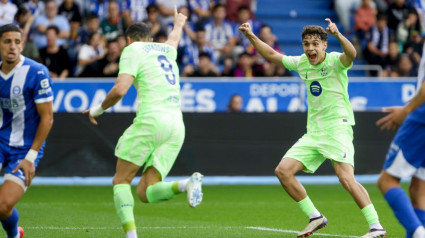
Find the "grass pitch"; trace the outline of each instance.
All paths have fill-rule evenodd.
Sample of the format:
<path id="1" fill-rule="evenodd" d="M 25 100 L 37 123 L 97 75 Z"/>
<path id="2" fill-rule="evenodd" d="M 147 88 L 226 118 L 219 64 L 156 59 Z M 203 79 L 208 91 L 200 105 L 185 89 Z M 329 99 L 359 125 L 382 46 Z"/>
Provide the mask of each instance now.
<path id="1" fill-rule="evenodd" d="M 139 237 L 216 238 L 220 237 L 227 238 L 239 237 L 244 238 L 259 237 L 263 238 L 280 237 L 296 237 L 296 232 L 304 228 L 308 220 L 281 187 L 277 185 L 262 185 L 258 186 L 236 185 L 224 186 L 204 186 L 204 202 L 196 208 L 190 208 L 187 204 L 185 195 L 181 194 L 169 201 L 153 204 L 143 204 L 135 197 L 135 217 Z M 32 238 L 76 237 L 80 238 L 89 237 L 125 237 L 114 208 L 112 187 L 86 186 L 35 186 L 30 188 L 17 206 L 20 213 L 20 224 L 25 230 L 25 237 Z M 319 211 L 323 212 L 328 219 L 328 226 L 314 234 L 313 237 L 351 237 L 360 236 L 367 232 L 368 226 L 362 214 L 347 192 L 339 185 L 307 185 L 306 189 Z M 388 237 L 404 237 L 404 231 L 396 219 L 375 185 L 367 185 L 366 188 L 388 233 Z M 0 231 L 0 237 L 5 235 L 4 231 Z"/>

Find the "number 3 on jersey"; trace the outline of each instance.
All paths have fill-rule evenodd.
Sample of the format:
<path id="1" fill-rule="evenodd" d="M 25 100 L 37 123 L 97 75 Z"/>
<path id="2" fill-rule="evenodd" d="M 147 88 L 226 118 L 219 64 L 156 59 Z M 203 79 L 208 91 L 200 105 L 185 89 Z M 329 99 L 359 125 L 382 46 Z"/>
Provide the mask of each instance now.
<path id="1" fill-rule="evenodd" d="M 161 68 L 164 70 L 165 74 L 165 76 L 168 82 L 173 85 L 176 83 L 175 76 L 172 69 L 172 65 L 169 61 L 164 55 L 159 55 L 157 59 L 160 64 L 161 64 Z"/>

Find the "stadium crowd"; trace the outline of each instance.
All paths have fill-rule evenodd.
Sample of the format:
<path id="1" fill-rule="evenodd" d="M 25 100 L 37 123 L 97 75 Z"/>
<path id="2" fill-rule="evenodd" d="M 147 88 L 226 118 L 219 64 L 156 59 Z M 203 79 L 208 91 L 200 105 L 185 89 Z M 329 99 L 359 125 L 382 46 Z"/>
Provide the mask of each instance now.
<path id="1" fill-rule="evenodd" d="M 143 21 L 151 26 L 151 33 L 155 42 L 164 42 L 172 26 L 173 6 L 177 6 L 179 11 L 190 17 L 185 27 L 178 51 L 178 63 L 181 75 L 185 77 L 212 77 L 221 76 L 249 78 L 267 76 L 293 76 L 283 66 L 279 67 L 263 59 L 255 50 L 250 43 L 238 30 L 241 23 L 248 22 L 252 25 L 255 34 L 276 50 L 281 52 L 278 40 L 274 34 L 271 27 L 255 19 L 256 0 L 67 0 L 0 0 L 0 25 L 12 23 L 20 27 L 25 35 L 25 45 L 23 55 L 45 64 L 51 73 L 52 78 L 63 79 L 70 77 L 117 77 L 119 57 L 126 44 L 124 34 L 125 30 L 132 22 Z M 397 77 L 416 76 L 422 49 L 424 27 L 421 24 L 421 16 L 414 0 L 334 0 L 333 6 L 339 18 L 342 32 L 353 41 L 359 54 L 357 61 L 367 64 L 380 65 L 383 69 L 379 74 L 371 71 L 370 76 Z"/>

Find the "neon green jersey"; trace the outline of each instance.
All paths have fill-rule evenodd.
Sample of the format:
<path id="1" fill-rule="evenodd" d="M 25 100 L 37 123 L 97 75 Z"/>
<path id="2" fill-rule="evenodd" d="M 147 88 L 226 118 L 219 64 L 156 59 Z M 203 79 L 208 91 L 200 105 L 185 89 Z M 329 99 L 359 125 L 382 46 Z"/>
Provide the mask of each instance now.
<path id="1" fill-rule="evenodd" d="M 169 45 L 162 43 L 140 42 L 134 42 L 123 49 L 120 60 L 119 67 L 119 74 L 128 74 L 134 77 L 134 84 L 138 94 L 137 99 L 138 107 L 137 112 L 137 116 L 150 112 L 161 111 L 180 110 L 180 84 L 179 71 L 176 62 L 177 53 L 176 49 Z"/>
<path id="2" fill-rule="evenodd" d="M 340 60 L 341 53 L 336 52 L 326 53 L 325 60 L 318 65 L 311 65 L 308 60 L 307 56 L 304 54 L 300 56 L 284 56 L 282 60 L 284 66 L 288 69 L 298 72 L 305 83 L 307 88 L 308 112 L 307 131 L 319 131 L 341 125 L 355 125 L 353 111 L 349 99 L 348 90 L 348 80 L 347 71 L 352 65 L 345 67 Z"/>

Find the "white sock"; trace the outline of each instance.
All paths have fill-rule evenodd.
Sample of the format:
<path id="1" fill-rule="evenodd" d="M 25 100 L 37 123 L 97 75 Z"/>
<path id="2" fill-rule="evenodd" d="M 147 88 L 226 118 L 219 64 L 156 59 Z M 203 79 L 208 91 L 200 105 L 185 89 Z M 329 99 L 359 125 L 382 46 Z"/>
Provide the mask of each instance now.
<path id="1" fill-rule="evenodd" d="M 178 181 L 178 187 L 180 192 L 186 192 L 186 186 L 189 180 L 190 179 L 184 179 L 186 180 L 182 180 Z"/>
<path id="2" fill-rule="evenodd" d="M 369 225 L 369 229 L 384 229 L 380 223 L 378 223 L 380 222 Z"/>
<path id="3" fill-rule="evenodd" d="M 411 237 L 416 238 L 421 238 L 425 237 L 425 228 L 422 226 L 421 226 L 417 228 L 413 234 L 413 236 Z"/>
<path id="4" fill-rule="evenodd" d="M 316 209 L 314 212 L 309 215 L 309 219 L 311 219 L 316 218 L 321 216 L 321 213 Z"/>
<path id="5" fill-rule="evenodd" d="M 137 238 L 137 235 L 136 230 L 130 230 L 132 231 L 128 231 L 126 234 L 126 238 Z"/>

